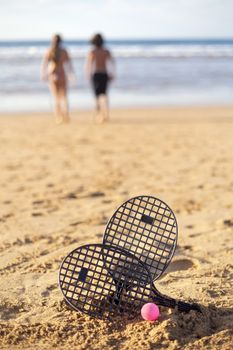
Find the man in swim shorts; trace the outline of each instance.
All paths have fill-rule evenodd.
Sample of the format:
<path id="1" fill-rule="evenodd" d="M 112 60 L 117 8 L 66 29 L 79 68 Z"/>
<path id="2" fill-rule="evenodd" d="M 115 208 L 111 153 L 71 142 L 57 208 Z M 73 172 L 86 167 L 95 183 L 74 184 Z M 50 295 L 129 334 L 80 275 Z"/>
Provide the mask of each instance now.
<path id="1" fill-rule="evenodd" d="M 112 56 L 109 50 L 104 47 L 104 40 L 101 34 L 96 34 L 91 40 L 91 42 L 94 47 L 89 53 L 87 57 L 86 66 L 86 70 L 87 78 L 91 81 L 92 85 L 96 98 L 96 121 L 100 123 L 105 122 L 109 120 L 109 111 L 107 93 L 109 83 L 113 78 L 113 73 L 109 72 L 114 70 L 114 61 Z"/>

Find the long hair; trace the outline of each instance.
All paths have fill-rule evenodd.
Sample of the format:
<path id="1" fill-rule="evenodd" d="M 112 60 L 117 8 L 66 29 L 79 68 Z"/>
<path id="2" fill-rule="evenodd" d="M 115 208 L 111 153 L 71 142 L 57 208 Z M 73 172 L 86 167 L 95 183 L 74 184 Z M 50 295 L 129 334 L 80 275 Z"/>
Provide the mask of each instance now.
<path id="1" fill-rule="evenodd" d="M 52 41 L 50 53 L 49 57 L 51 61 L 55 62 L 57 64 L 59 60 L 60 56 L 60 48 L 62 41 L 62 39 L 60 35 L 56 34 L 53 38 Z"/>

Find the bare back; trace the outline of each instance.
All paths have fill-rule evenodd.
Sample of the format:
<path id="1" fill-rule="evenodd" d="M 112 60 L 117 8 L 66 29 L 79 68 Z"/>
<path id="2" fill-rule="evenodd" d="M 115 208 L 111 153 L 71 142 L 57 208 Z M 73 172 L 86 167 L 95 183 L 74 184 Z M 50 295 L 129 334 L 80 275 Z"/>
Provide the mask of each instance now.
<path id="1" fill-rule="evenodd" d="M 94 72 L 107 72 L 107 64 L 110 59 L 111 59 L 111 55 L 109 51 L 107 49 L 101 48 L 96 48 L 90 52 L 90 58 L 92 63 L 93 71 Z"/>
<path id="2" fill-rule="evenodd" d="M 59 58 L 56 63 L 50 58 L 51 56 L 51 50 L 49 50 L 47 54 L 48 66 L 48 72 L 49 74 L 54 73 L 60 73 L 65 74 L 65 70 L 64 68 L 65 64 L 69 61 L 69 57 L 67 51 L 64 49 L 60 48 L 59 51 Z"/>

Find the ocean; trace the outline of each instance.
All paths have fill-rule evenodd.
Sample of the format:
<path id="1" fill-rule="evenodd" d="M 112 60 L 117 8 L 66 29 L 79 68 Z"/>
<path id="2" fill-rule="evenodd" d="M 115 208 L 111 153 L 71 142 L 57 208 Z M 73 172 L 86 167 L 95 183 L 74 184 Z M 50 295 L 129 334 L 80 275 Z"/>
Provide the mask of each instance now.
<path id="1" fill-rule="evenodd" d="M 110 40 L 106 44 L 115 58 L 116 64 L 116 79 L 112 84 L 109 91 L 111 107 L 133 107 L 207 105 L 233 105 L 233 40 L 225 40 Z M 35 111 L 50 111 L 52 103 L 47 84 L 40 80 L 40 69 L 42 57 L 49 45 L 49 41 L 41 41 L 32 40 L 28 41 L 0 41 L 0 112 Z M 66 40 L 64 44 L 72 58 L 77 78 L 77 84 L 70 86 L 69 100 L 72 109 L 89 109 L 94 107 L 94 100 L 90 85 L 85 79 L 84 72 L 84 66 L 85 58 L 90 47 L 89 43 L 84 40 Z"/>

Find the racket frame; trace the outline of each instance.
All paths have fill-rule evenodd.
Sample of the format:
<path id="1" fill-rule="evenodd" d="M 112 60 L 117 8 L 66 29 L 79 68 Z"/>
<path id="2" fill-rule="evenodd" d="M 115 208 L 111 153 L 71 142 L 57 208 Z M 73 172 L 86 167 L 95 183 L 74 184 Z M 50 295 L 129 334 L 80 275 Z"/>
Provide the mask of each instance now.
<path id="1" fill-rule="evenodd" d="M 117 208 L 112 216 L 108 221 L 103 235 L 103 239 L 102 241 L 104 245 L 110 245 L 122 248 L 122 249 L 127 250 L 132 254 L 136 256 L 142 263 L 146 265 L 148 270 L 149 270 L 153 281 L 157 280 L 166 270 L 168 267 L 174 255 L 177 246 L 178 238 L 178 225 L 176 217 L 172 209 L 162 200 L 158 198 L 153 196 L 140 195 L 138 196 L 132 197 L 132 198 L 124 202 Z M 141 254 L 136 253 L 136 254 L 132 251 L 134 250 L 129 250 L 123 246 L 118 246 L 117 244 L 110 242 L 106 239 L 107 233 L 106 231 L 110 228 L 109 227 L 116 216 L 116 215 L 123 206 L 132 201 L 139 200 L 146 197 L 149 200 L 154 200 L 154 202 L 158 201 L 163 205 L 165 206 L 168 211 L 172 214 L 172 220 L 173 218 L 175 222 L 176 232 L 176 239 L 174 240 L 174 244 L 169 258 L 161 271 L 154 276 L 155 275 L 151 273 L 150 268 L 146 262 L 142 261 L 141 260 L 141 256 L 138 256 Z M 122 243 L 126 243 L 125 239 Z M 148 203 L 151 204 L 152 206 L 152 203 Z"/>
<path id="2" fill-rule="evenodd" d="M 93 247 L 101 249 L 103 258 L 101 258 L 101 262 L 102 268 L 108 272 L 108 275 L 112 282 L 107 282 L 112 286 L 114 290 L 108 290 L 113 293 L 110 295 L 106 295 L 106 297 L 112 297 L 116 296 L 120 302 L 121 294 L 124 290 L 127 292 L 127 287 L 137 286 L 137 284 L 134 285 L 132 282 L 127 282 L 117 279 L 108 267 L 104 258 L 104 250 L 109 251 L 120 253 L 126 257 L 137 263 L 141 268 L 146 276 L 147 281 L 148 279 L 148 284 L 143 283 L 142 280 L 137 281 L 139 288 L 146 290 L 148 294 L 152 295 L 153 282 L 149 271 L 145 264 L 144 264 L 136 257 L 131 253 L 121 248 L 115 246 L 99 244 L 87 244 L 74 249 L 65 256 L 60 266 L 58 277 L 58 284 L 60 289 L 67 304 L 73 309 L 89 315 L 90 316 L 101 318 L 110 318 L 111 312 L 114 312 L 114 309 L 110 311 L 108 317 L 105 317 L 96 312 L 90 312 L 84 308 L 79 307 L 72 304 L 63 289 L 62 284 L 64 281 L 64 275 L 62 272 L 63 267 L 67 271 L 68 269 L 64 267 L 64 263 L 67 263 L 67 259 L 74 253 L 78 251 L 84 250 Z M 133 304 L 138 300 L 144 302 L 141 306 L 148 301 L 147 300 L 148 296 L 140 292 L 141 297 L 136 300 L 132 299 L 132 308 L 134 307 Z M 82 283 L 82 277 L 83 277 L 85 281 L 86 276 L 83 276 L 83 272 L 81 272 L 81 278 L 79 273 L 79 279 Z M 75 268 L 81 268 L 76 264 L 72 273 L 75 273 Z M 114 303 L 117 300 L 113 299 Z M 83 289 L 85 292 L 86 290 L 84 287 Z M 97 259 L 94 256 L 93 259 Z M 88 274 L 85 271 L 84 274 Z"/>

